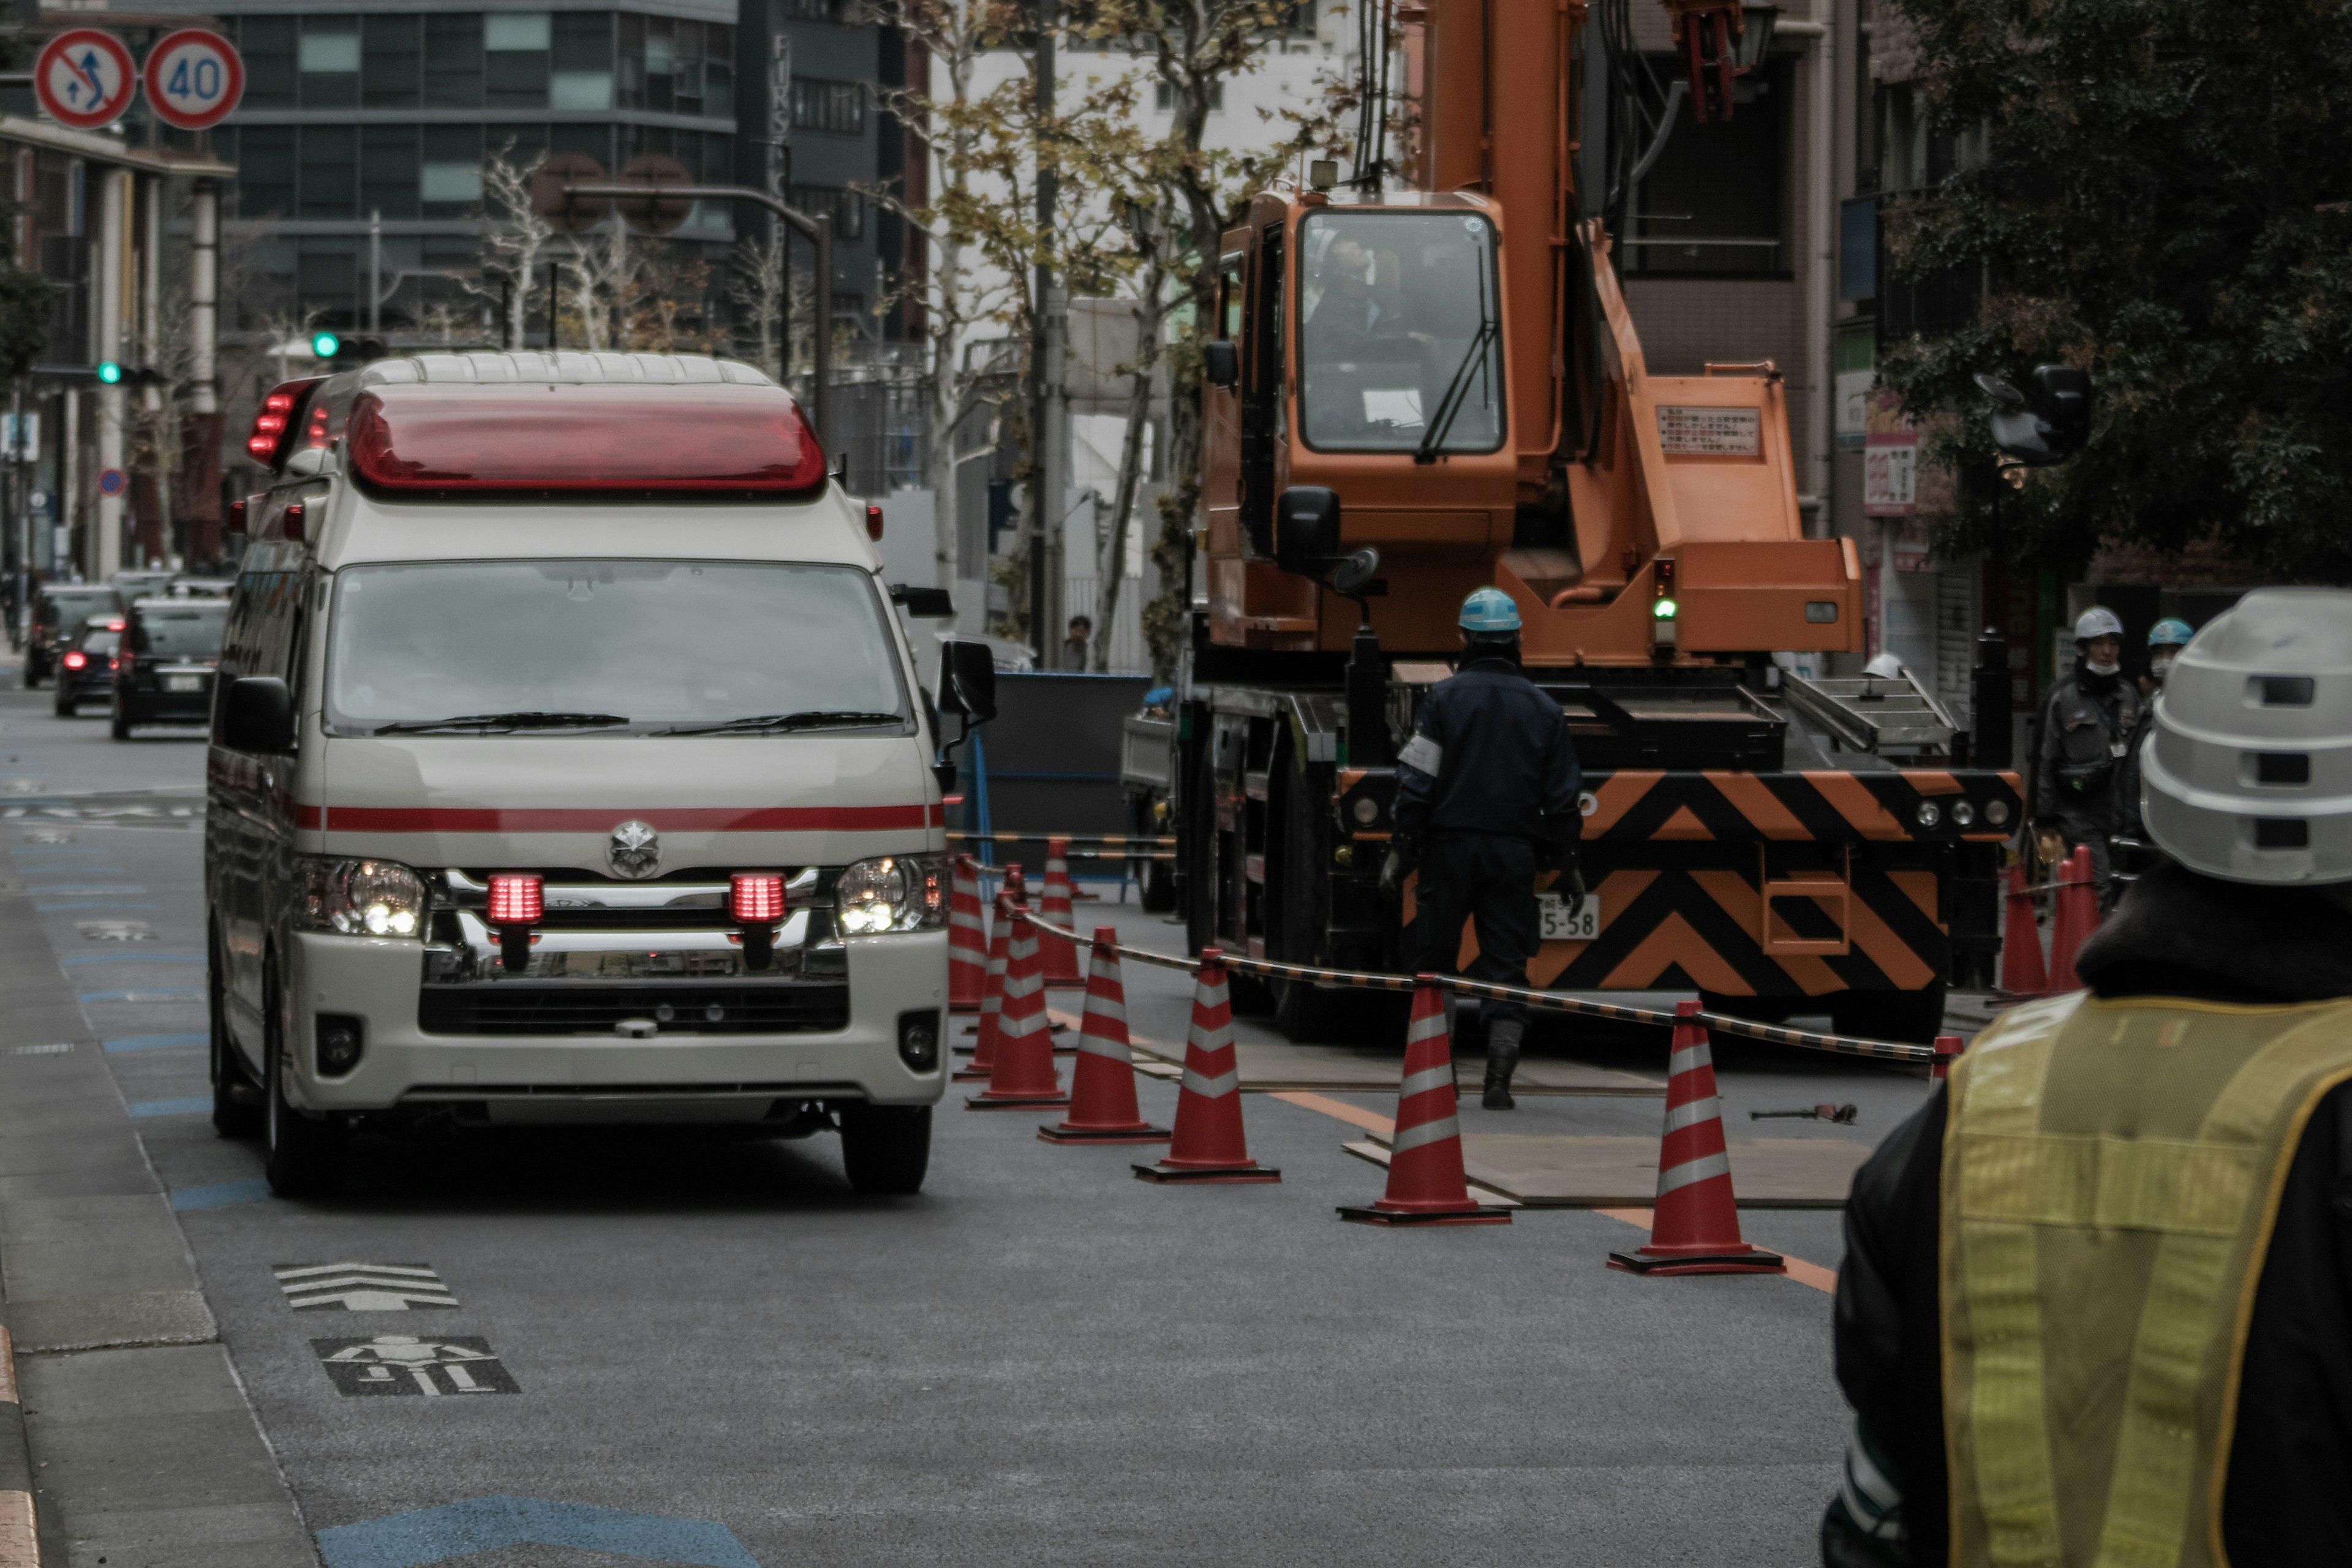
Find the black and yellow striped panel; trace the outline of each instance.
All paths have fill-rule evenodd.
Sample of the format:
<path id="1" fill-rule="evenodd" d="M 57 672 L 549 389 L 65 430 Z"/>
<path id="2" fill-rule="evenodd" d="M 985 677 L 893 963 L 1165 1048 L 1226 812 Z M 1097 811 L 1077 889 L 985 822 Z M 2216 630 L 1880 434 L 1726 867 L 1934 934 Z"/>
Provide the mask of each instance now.
<path id="1" fill-rule="evenodd" d="M 1622 771 L 1587 775 L 1586 785 L 1597 806 L 1583 821 L 1585 841 L 1811 842 L 1827 844 L 1885 841 L 1927 843 L 1996 842 L 2014 832 L 2021 808 L 2021 781 L 2010 771 L 1919 769 L 1881 772 L 1834 770 L 1777 773 Z M 1964 826 L 1954 823 L 1952 807 L 1965 802 L 1974 821 Z M 1937 805 L 1935 825 L 1921 823 L 1921 806 L 1927 802 Z M 1997 802 L 2003 807 L 1995 825 L 1987 813 Z"/>

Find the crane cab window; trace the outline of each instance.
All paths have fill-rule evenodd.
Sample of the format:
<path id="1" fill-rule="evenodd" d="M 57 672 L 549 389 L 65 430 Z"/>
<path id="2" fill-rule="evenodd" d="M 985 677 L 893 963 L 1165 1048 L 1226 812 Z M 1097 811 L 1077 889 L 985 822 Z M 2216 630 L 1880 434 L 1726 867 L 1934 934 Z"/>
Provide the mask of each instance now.
<path id="1" fill-rule="evenodd" d="M 1502 445 L 1506 427 L 1494 228 L 1477 213 L 1349 211 L 1311 214 L 1301 225 L 1298 287 L 1300 389 L 1305 441 L 1323 451 L 1491 452 Z"/>

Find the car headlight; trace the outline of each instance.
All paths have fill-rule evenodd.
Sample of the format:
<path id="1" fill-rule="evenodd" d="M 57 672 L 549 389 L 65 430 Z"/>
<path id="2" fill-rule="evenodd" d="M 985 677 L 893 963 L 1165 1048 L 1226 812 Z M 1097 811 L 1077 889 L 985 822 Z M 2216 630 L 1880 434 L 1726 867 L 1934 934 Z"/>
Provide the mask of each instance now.
<path id="1" fill-rule="evenodd" d="M 945 857 L 923 855 L 876 858 L 854 863 L 843 870 L 835 887 L 835 921 L 844 935 L 939 929 L 945 924 L 948 907 L 948 868 Z"/>
<path id="2" fill-rule="evenodd" d="M 384 860 L 297 856 L 299 882 L 295 923 L 309 929 L 386 938 L 419 937 L 425 921 L 427 891 L 417 873 L 404 865 Z"/>

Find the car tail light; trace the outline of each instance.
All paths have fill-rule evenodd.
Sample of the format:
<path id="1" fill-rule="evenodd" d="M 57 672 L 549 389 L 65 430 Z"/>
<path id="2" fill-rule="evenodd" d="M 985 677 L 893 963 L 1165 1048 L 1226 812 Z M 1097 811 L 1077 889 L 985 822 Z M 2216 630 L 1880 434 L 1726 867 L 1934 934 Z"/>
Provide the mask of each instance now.
<path id="1" fill-rule="evenodd" d="M 735 873 L 730 879 L 730 909 L 732 918 L 740 924 L 773 924 L 784 917 L 786 903 L 783 877 L 779 873 Z"/>
<path id="2" fill-rule="evenodd" d="M 866 506 L 866 527 L 870 539 L 878 542 L 884 536 L 884 514 L 882 507 L 877 504 L 870 503 Z"/>
<path id="3" fill-rule="evenodd" d="M 61 662 L 66 668 L 79 669 L 85 667 L 88 661 L 86 655 L 79 651 L 70 651 L 62 656 Z"/>
<path id="4" fill-rule="evenodd" d="M 543 917 L 543 879 L 537 874 L 493 874 L 488 879 L 488 917 L 490 923 L 500 926 L 537 924 Z"/>

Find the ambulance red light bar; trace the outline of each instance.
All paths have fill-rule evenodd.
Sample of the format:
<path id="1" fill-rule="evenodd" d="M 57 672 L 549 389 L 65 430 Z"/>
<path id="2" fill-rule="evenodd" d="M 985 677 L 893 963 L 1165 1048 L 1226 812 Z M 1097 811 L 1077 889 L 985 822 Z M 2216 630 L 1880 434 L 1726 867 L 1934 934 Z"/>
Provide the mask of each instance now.
<path id="1" fill-rule="evenodd" d="M 394 386 L 373 389 L 354 401 L 344 435 L 352 470 L 362 485 L 390 495 L 466 492 L 523 495 L 667 492 L 768 497 L 809 493 L 823 489 L 827 478 L 824 453 L 797 404 L 778 387 L 698 385 Z"/>
<path id="2" fill-rule="evenodd" d="M 309 389 L 327 378 L 310 376 L 278 384 L 264 396 L 247 439 L 248 454 L 258 463 L 274 468 L 284 455 L 296 411 Z"/>
<path id="3" fill-rule="evenodd" d="M 731 916 L 739 924 L 772 924 L 783 919 L 786 907 L 784 879 L 780 873 L 734 873 L 730 879 L 730 908 Z"/>

